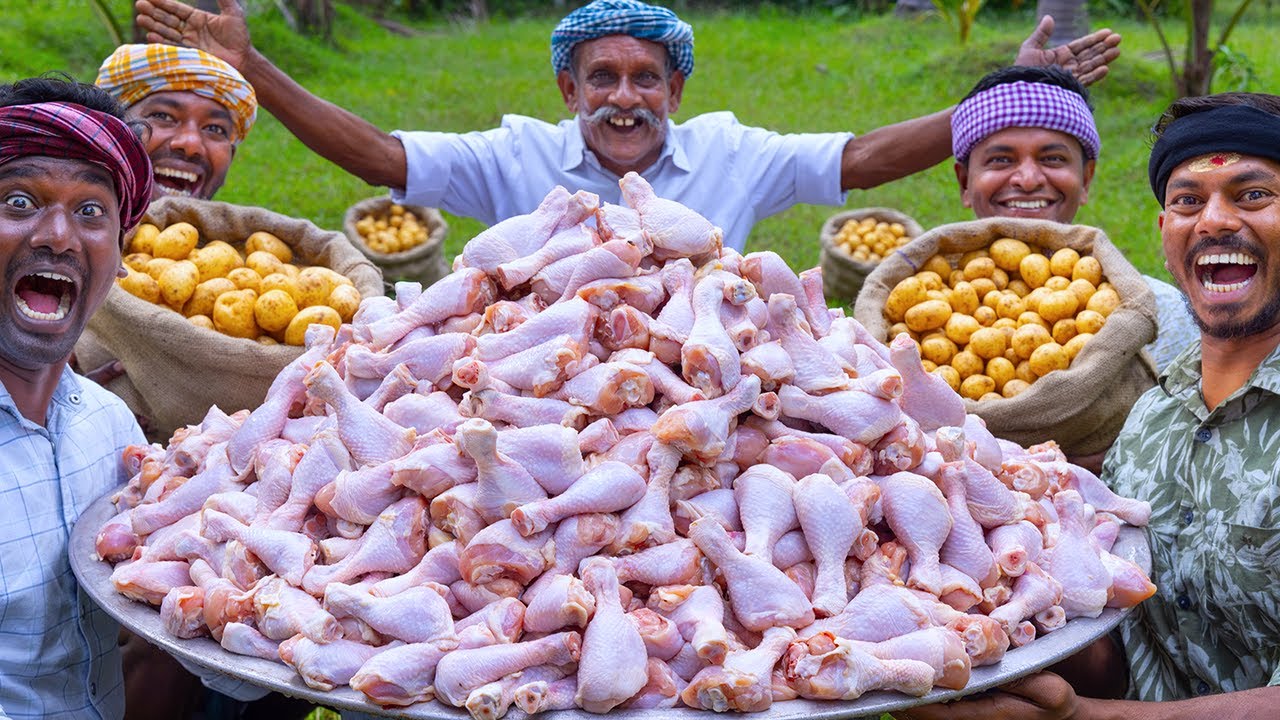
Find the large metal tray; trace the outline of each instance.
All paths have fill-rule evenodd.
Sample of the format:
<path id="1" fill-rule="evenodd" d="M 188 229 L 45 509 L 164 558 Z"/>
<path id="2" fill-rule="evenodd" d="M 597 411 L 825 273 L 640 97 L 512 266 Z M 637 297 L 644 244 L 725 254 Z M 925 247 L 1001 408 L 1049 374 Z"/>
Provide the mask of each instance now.
<path id="1" fill-rule="evenodd" d="M 384 709 L 367 701 L 364 695 L 346 686 L 325 693 L 306 686 L 290 666 L 231 653 L 209 638 L 179 639 L 164 632 L 157 608 L 130 600 L 117 593 L 110 582 L 111 565 L 95 558 L 94 539 L 99 528 L 115 514 L 108 494 L 94 502 L 77 521 L 70 540 L 70 564 L 83 589 L 109 614 L 134 633 L 188 663 L 294 697 L 339 710 L 364 712 L 373 715 L 430 720 L 468 719 L 468 712 L 433 701 L 399 709 Z M 822 720 L 871 716 L 919 705 L 951 700 L 990 688 L 1044 668 L 1077 652 L 1111 630 L 1130 611 L 1107 609 L 1097 619 L 1078 618 L 1020 648 L 1009 650 L 999 664 L 974 668 L 968 685 L 962 690 L 934 690 L 920 699 L 893 692 L 872 692 L 850 702 L 795 700 L 777 703 L 770 710 L 752 716 L 772 720 Z M 1122 527 L 1114 552 L 1131 560 L 1150 573 L 1150 555 L 1144 532 L 1136 528 Z M 684 708 L 656 710 L 615 710 L 608 715 L 626 720 L 706 720 L 709 712 Z M 542 714 L 549 720 L 587 720 L 600 717 L 584 711 L 561 711 Z M 525 715 L 514 706 L 507 717 L 519 719 Z"/>

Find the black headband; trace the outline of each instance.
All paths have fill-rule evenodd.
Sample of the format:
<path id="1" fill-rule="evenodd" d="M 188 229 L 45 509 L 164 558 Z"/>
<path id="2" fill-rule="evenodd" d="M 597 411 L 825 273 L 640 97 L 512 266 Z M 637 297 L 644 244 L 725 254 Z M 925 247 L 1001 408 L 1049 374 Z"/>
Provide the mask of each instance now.
<path id="1" fill-rule="evenodd" d="M 1170 123 L 1154 144 L 1149 161 L 1148 172 L 1152 190 L 1159 203 L 1164 206 L 1167 182 L 1173 171 L 1185 161 L 1210 154 L 1231 152 L 1265 158 L 1280 162 L 1280 117 L 1248 105 L 1230 105 L 1184 116 Z"/>

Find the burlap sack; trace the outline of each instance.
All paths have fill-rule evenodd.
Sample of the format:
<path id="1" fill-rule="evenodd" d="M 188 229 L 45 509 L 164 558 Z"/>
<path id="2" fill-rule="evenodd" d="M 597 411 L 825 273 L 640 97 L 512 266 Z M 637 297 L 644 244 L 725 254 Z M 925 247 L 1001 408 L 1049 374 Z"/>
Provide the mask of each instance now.
<path id="1" fill-rule="evenodd" d="M 386 282 L 390 284 L 400 281 L 419 281 L 425 289 L 450 271 L 444 257 L 444 241 L 449 227 L 438 209 L 412 205 L 402 205 L 405 209 L 410 211 L 428 228 L 428 238 L 421 244 L 403 252 L 390 254 L 378 252 L 370 248 L 356 227 L 356 222 L 366 215 L 372 214 L 380 216 L 388 215 L 392 201 L 387 195 L 363 200 L 351 206 L 345 213 L 343 226 L 345 234 L 355 247 L 381 269 Z"/>
<path id="2" fill-rule="evenodd" d="M 854 316 L 879 339 L 886 339 L 889 324 L 882 313 L 889 293 L 898 281 L 915 273 L 926 260 L 939 252 L 954 259 L 964 252 L 985 247 L 1000 237 L 1015 237 L 1049 252 L 1066 246 L 1095 257 L 1121 299 L 1121 305 L 1110 315 L 1101 331 L 1089 342 L 1066 370 L 1054 371 L 1037 380 L 1030 388 L 1014 398 L 979 402 L 965 399 L 967 410 L 983 418 L 994 435 L 1025 445 L 1053 439 L 1071 456 L 1084 456 L 1104 451 L 1112 444 L 1136 399 L 1155 383 L 1156 369 L 1143 347 L 1154 339 L 1157 325 L 1154 296 L 1140 273 L 1098 228 L 1027 219 L 994 218 L 940 226 L 926 233 L 884 260 L 867 278 L 855 304 Z"/>
<path id="3" fill-rule="evenodd" d="M 107 388 L 124 399 L 132 410 L 150 420 L 152 436 L 168 438 L 175 428 L 199 422 L 214 403 L 227 413 L 260 405 L 272 380 L 286 364 L 298 356 L 303 348 L 283 345 L 269 346 L 193 326 L 179 313 L 136 297 L 116 286 L 90 321 L 75 350 L 80 368 L 87 371 L 119 358 L 127 374 L 106 384 Z M 269 231 L 294 248 L 296 264 L 327 266 L 350 278 L 365 298 L 384 293 L 380 271 L 349 244 L 341 233 L 323 230 L 306 220 L 292 218 L 259 208 L 182 198 L 164 198 L 152 204 L 144 220 L 163 227 L 182 220 L 199 228 L 201 245 L 219 239 L 243 249 L 244 240 L 255 231 Z"/>
<path id="4" fill-rule="evenodd" d="M 918 222 L 909 216 L 897 210 L 880 207 L 869 207 L 843 211 L 830 216 L 823 225 L 820 232 L 820 265 L 823 271 L 824 291 L 829 300 L 836 300 L 843 304 L 852 305 L 868 275 L 877 267 L 878 263 L 861 262 L 835 244 L 835 238 L 845 223 L 850 220 L 861 220 L 867 217 L 874 217 L 885 222 L 898 222 L 904 226 L 908 237 L 918 237 L 924 232 Z"/>

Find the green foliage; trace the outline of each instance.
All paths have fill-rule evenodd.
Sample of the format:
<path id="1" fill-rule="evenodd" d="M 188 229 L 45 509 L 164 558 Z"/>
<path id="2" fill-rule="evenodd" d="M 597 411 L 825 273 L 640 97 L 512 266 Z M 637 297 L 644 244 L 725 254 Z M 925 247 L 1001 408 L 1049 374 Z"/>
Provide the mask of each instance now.
<path id="1" fill-rule="evenodd" d="M 963 45 L 967 43 L 977 14 L 983 6 L 983 0 L 932 0 L 933 4 L 948 21 L 955 26 L 957 30 L 959 43 Z"/>

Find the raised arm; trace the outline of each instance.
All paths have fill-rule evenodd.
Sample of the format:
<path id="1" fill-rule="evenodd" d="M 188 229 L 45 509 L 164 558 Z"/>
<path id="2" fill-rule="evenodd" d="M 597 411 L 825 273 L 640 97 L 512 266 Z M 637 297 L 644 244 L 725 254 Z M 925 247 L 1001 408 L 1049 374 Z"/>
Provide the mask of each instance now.
<path id="1" fill-rule="evenodd" d="M 843 151 L 841 169 L 841 185 L 843 190 L 871 188 L 927 169 L 951 156 L 950 121 L 953 107 L 942 111 L 876 129 L 849 141 Z M 1086 86 L 1105 77 L 1109 64 L 1119 56 L 1120 35 L 1107 29 L 1099 30 L 1053 49 L 1045 49 L 1054 27 L 1053 19 L 1046 15 L 1027 39 L 1023 42 L 1015 59 L 1015 64 L 1034 66 L 1060 65 L 1071 72 Z"/>
<path id="2" fill-rule="evenodd" d="M 242 9 L 235 0 L 219 0 L 220 14 L 212 14 L 173 0 L 138 0 L 135 5 L 139 26 L 146 30 L 148 41 L 193 46 L 221 58 L 237 68 L 254 87 L 259 102 L 303 143 L 318 154 L 372 185 L 404 189 L 407 175 L 406 155 L 399 140 L 351 112 L 311 93 L 274 65 L 252 45 Z"/>

